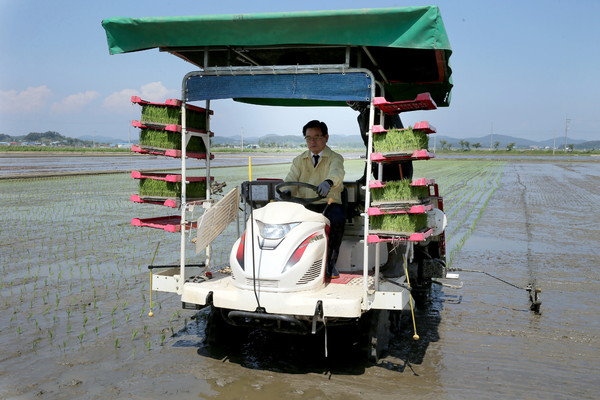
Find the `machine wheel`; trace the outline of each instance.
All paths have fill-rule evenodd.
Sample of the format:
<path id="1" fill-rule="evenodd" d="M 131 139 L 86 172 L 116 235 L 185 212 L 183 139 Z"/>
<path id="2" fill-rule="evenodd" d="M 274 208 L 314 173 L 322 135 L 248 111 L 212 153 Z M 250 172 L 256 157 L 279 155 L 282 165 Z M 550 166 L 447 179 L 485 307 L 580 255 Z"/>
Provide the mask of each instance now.
<path id="1" fill-rule="evenodd" d="M 363 323 L 362 328 L 363 337 L 362 340 L 362 348 L 367 361 L 377 363 L 383 354 L 388 349 L 390 338 L 390 314 L 389 310 L 383 310 L 373 309 L 366 313 L 361 319 Z"/>
<path id="2" fill-rule="evenodd" d="M 211 306 L 205 330 L 205 341 L 209 346 L 216 347 L 232 347 L 241 344 L 242 339 L 246 336 L 247 329 L 229 324 L 224 318 L 223 313 L 229 311 L 217 307 Z"/>

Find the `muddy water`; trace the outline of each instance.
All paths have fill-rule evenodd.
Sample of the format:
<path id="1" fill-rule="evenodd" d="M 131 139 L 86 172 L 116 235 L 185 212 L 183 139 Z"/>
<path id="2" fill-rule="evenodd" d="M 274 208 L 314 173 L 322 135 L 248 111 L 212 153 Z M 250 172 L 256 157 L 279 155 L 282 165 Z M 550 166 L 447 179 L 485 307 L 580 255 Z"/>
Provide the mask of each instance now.
<path id="1" fill-rule="evenodd" d="M 462 290 L 436 286 L 428 303 L 417 311 L 417 327 L 421 340 L 413 342 L 411 321 L 406 320 L 391 342 L 389 354 L 377 366 L 356 361 L 342 342 L 330 344 L 330 358 L 324 359 L 322 337 L 297 339 L 254 332 L 235 349 L 211 349 L 203 344 L 206 313 L 178 310 L 178 300 L 159 295 L 160 306 L 152 319 L 136 314 L 126 324 L 121 309 L 137 314 L 140 310 L 134 307 L 146 285 L 141 276 L 123 276 L 119 288 L 97 286 L 97 291 L 105 290 L 97 312 L 90 301 L 88 315 L 98 319 L 99 333 L 90 330 L 79 344 L 77 338 L 82 320 L 71 316 L 75 331 L 63 347 L 61 339 L 49 340 L 46 328 L 33 326 L 34 317 L 10 317 L 14 309 L 27 315 L 29 304 L 19 308 L 11 302 L 21 294 L 17 288 L 11 296 L 4 285 L 0 322 L 0 398 L 101 399 L 346 399 L 395 399 L 402 397 L 425 399 L 589 399 L 598 398 L 600 367 L 600 271 L 600 163 L 552 162 L 520 162 L 506 163 L 498 186 L 470 235 L 454 256 L 452 267 L 484 271 L 522 288 L 533 278 L 543 290 L 540 316 L 528 311 L 527 292 L 478 272 L 461 272 Z M 116 303 L 120 319 L 115 327 L 107 317 Z M 80 308 L 90 300 L 74 291 Z M 65 315 L 60 312 L 58 326 L 69 324 Z M 139 334 L 132 330 L 132 324 L 139 325 Z M 36 292 L 29 284 L 26 294 Z M 25 326 L 16 333 L 20 320 Z"/>

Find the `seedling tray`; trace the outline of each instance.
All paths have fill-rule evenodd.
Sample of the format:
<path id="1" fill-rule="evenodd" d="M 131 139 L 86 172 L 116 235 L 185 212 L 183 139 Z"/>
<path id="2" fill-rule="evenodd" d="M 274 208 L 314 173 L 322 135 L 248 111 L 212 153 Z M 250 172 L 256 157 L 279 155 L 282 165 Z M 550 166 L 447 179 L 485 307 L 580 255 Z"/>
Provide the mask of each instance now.
<path id="1" fill-rule="evenodd" d="M 159 149 L 169 149 L 182 150 L 182 138 L 180 133 L 170 131 L 154 129 L 142 129 L 140 132 L 139 146 L 148 147 Z M 203 138 L 199 136 L 191 136 L 186 147 L 187 151 L 193 153 L 206 153 L 206 145 Z"/>
<path id="2" fill-rule="evenodd" d="M 371 190 L 372 198 L 372 205 L 412 204 L 412 205 L 429 203 L 430 195 L 430 185 L 422 184 L 429 182 L 423 179 L 418 181 L 412 181 L 405 180 L 395 181 L 391 181 L 384 184 L 379 181 L 370 182 L 369 186 Z"/>
<path id="3" fill-rule="evenodd" d="M 181 196 L 182 186 L 182 174 L 152 173 L 142 173 L 138 171 L 132 171 L 131 176 L 136 179 L 139 179 L 139 196 L 141 200 L 145 200 L 149 202 L 165 201 L 171 199 L 176 199 Z M 206 177 L 186 177 L 187 185 L 186 197 L 191 200 L 202 200 L 206 198 Z M 214 180 L 211 176 L 210 181 Z"/>
<path id="4" fill-rule="evenodd" d="M 373 152 L 385 154 L 389 153 L 394 154 L 398 153 L 403 154 L 411 154 L 417 150 L 427 150 L 429 142 L 428 134 L 411 128 L 405 129 L 391 129 L 385 132 L 379 133 L 373 136 Z"/>
<path id="5" fill-rule="evenodd" d="M 147 154 L 160 155 L 168 157 L 177 158 L 182 158 L 182 151 L 175 149 L 165 149 L 143 146 L 131 145 L 131 151 L 143 154 Z M 204 153 L 186 152 L 186 156 L 189 158 L 202 159 L 206 159 L 208 154 Z M 214 154 L 210 154 L 210 159 L 214 158 Z"/>
<path id="6" fill-rule="evenodd" d="M 427 134 L 431 134 L 436 133 L 436 128 L 430 124 L 426 121 L 421 121 L 416 123 L 412 126 L 412 130 L 421 132 Z M 372 132 L 375 134 L 384 133 L 389 132 L 383 126 L 379 125 L 374 125 L 372 128 Z M 401 129 L 398 131 L 402 131 L 406 129 Z"/>
<path id="7" fill-rule="evenodd" d="M 392 232 L 398 234 L 406 235 L 408 233 L 420 232 L 427 228 L 428 223 L 427 214 L 423 213 L 412 214 L 410 213 L 396 213 L 392 214 L 388 213 L 380 213 L 369 217 L 370 229 L 381 232 Z"/>

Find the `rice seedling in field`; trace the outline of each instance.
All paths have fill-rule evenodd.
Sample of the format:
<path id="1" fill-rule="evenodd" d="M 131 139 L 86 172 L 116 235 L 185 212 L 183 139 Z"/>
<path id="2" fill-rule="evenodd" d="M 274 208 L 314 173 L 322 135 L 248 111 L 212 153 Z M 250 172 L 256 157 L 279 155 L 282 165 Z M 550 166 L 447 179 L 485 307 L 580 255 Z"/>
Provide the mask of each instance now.
<path id="1" fill-rule="evenodd" d="M 139 195 L 143 197 L 166 198 L 170 198 L 179 197 L 181 194 L 182 186 L 182 182 L 171 182 L 154 179 L 139 179 Z M 206 197 L 206 183 L 203 179 L 199 181 L 192 181 L 187 184 L 186 191 L 186 196 L 189 198 L 198 198 L 202 199 Z"/>
<path id="2" fill-rule="evenodd" d="M 427 226 L 427 214 L 388 214 L 386 215 L 380 215 L 372 216 L 370 220 L 370 226 L 372 230 L 387 232 L 404 233 L 411 233 L 423 231 Z"/>
<path id="3" fill-rule="evenodd" d="M 154 304 L 154 320 L 148 320 L 142 309 L 148 300 L 140 293 L 147 293 L 147 266 L 159 240 L 162 245 L 155 264 L 171 264 L 179 261 L 179 236 L 159 230 L 133 228 L 128 224 L 131 217 L 153 217 L 165 210 L 158 207 L 135 204 L 129 201 L 129 194 L 137 191 L 139 183 L 127 173 L 96 176 L 0 181 L 0 200 L 3 205 L 3 222 L 12 229 L 0 230 L 2 278 L 2 303 L 11 313 L 0 314 L 0 326 L 6 327 L 6 346 L 31 346 L 33 333 L 42 338 L 36 351 L 84 351 L 89 342 L 103 342 L 116 349 L 129 351 L 140 340 L 130 341 L 131 326 L 144 327 L 144 340 L 153 346 L 164 345 L 167 337 L 176 334 L 181 328 L 188 311 L 171 312 L 178 309 L 177 299 L 166 294 Z M 448 160 L 432 160 L 414 164 L 415 176 L 435 179 L 445 200 L 445 209 L 449 219 L 447 234 L 448 251 L 451 259 L 476 223 L 493 191 L 504 164 L 500 162 L 479 162 Z M 236 226 L 232 224 L 214 246 L 212 260 L 214 266 L 223 266 L 228 262 L 231 245 L 237 236 Z M 218 181 L 226 181 L 229 189 L 247 178 L 247 169 L 243 167 L 210 169 Z M 421 227 L 415 221 L 408 227 L 399 226 L 400 214 L 383 216 L 379 229 L 413 232 Z M 287 167 L 277 166 L 255 166 L 253 176 L 282 178 Z M 363 174 L 364 160 L 347 160 L 345 164 L 347 180 L 358 179 Z M 420 193 L 412 193 L 413 188 L 393 188 L 396 183 L 388 182 L 388 190 L 399 192 L 385 195 L 391 198 L 422 197 Z M 86 332 L 80 343 L 78 330 Z M 203 198 L 206 190 L 202 187 L 198 190 Z M 190 257 L 199 259 L 192 248 Z M 172 198 L 177 188 L 166 194 Z M 373 198 L 379 197 L 373 190 Z"/>
<path id="4" fill-rule="evenodd" d="M 385 186 L 381 188 L 374 188 L 371 192 L 373 201 L 401 201 L 420 200 L 429 197 L 429 186 L 412 186 L 410 180 L 401 180 L 399 181 L 394 181 L 386 182 Z"/>
<path id="5" fill-rule="evenodd" d="M 140 146 L 157 148 L 162 149 L 171 149 L 182 150 L 182 145 L 181 134 L 179 133 L 156 129 L 141 129 L 139 141 Z M 203 138 L 196 136 L 192 136 L 189 141 L 185 151 L 197 153 L 206 153 L 206 148 Z"/>
<path id="6" fill-rule="evenodd" d="M 182 125 L 181 107 L 168 106 L 152 104 L 143 104 L 141 112 L 141 118 L 142 122 L 150 123 L 165 124 Z M 201 111 L 193 108 L 188 108 L 186 111 L 186 127 L 201 130 L 206 130 L 206 112 Z"/>
<path id="7" fill-rule="evenodd" d="M 416 131 L 411 128 L 398 130 L 396 129 L 391 129 L 384 133 L 380 133 L 373 135 L 373 151 L 380 153 L 394 153 L 412 151 L 417 150 L 428 149 L 429 140 L 428 135 L 420 131 Z"/>

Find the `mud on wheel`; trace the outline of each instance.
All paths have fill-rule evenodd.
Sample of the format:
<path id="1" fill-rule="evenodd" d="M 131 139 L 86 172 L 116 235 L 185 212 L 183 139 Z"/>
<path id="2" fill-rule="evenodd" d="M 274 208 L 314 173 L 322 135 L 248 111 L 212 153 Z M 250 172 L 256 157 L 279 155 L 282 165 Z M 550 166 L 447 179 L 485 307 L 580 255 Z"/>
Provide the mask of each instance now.
<path id="1" fill-rule="evenodd" d="M 385 310 L 373 309 L 365 313 L 361 318 L 361 336 L 360 345 L 361 351 L 366 360 L 370 362 L 377 363 L 388 349 L 390 338 L 390 310 Z"/>
<path id="2" fill-rule="evenodd" d="M 226 321 L 226 315 L 230 310 L 215 307 L 211 305 L 209 314 L 205 330 L 205 343 L 212 347 L 234 347 L 241 344 L 243 338 L 247 336 L 248 329 L 243 327 L 236 326 L 231 324 Z"/>

